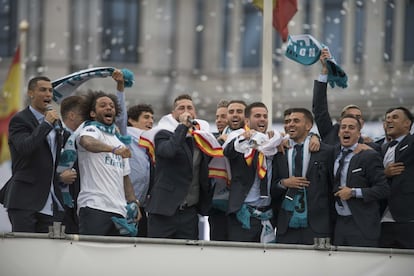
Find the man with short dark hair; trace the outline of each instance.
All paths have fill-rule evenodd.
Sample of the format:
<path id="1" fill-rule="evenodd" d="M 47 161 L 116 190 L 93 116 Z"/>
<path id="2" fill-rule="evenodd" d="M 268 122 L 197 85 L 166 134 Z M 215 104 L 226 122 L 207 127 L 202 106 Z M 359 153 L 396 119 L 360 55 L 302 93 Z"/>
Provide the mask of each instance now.
<path id="1" fill-rule="evenodd" d="M 380 235 L 380 227 L 379 200 L 386 198 L 389 194 L 389 187 L 385 177 L 380 155 L 377 151 L 371 150 L 364 150 L 356 153 L 356 149 L 360 138 L 361 122 L 354 116 L 349 114 L 343 116 L 340 122 L 340 129 L 338 135 L 340 139 L 340 146 L 336 148 L 337 155 L 334 168 L 335 175 L 334 182 L 334 190 L 336 199 L 335 208 L 337 214 L 334 235 L 334 245 L 377 247 Z"/>
<path id="2" fill-rule="evenodd" d="M 191 96 L 184 94 L 177 97 L 174 101 L 172 112 L 162 117 L 157 126 L 158 130 L 154 136 L 155 152 L 155 167 L 154 184 L 151 189 L 147 207 L 148 217 L 148 237 L 157 238 L 165 238 L 197 240 L 199 236 L 198 226 L 199 222 L 198 214 L 207 215 L 209 205 L 211 200 L 210 187 L 208 176 L 208 163 L 210 159 L 196 145 L 193 133 L 196 129 L 209 131 L 209 126 L 207 122 L 196 118 L 196 110 Z M 214 136 L 210 133 L 211 137 L 215 140 Z"/>
<path id="3" fill-rule="evenodd" d="M 128 122 L 127 133 L 132 139 L 132 143 L 127 146 L 131 149 L 132 156 L 129 161 L 130 161 L 131 172 L 129 176 L 134 189 L 135 194 L 141 204 L 140 208 L 142 215 L 142 217 L 138 225 L 138 237 L 147 237 L 147 218 L 145 210 L 148 192 L 153 183 L 153 176 L 154 166 L 146 149 L 139 146 L 139 142 L 143 133 L 144 132 L 152 129 L 153 125 L 154 112 L 151 105 L 145 104 L 138 104 L 129 108 L 127 113 L 128 117 Z"/>
<path id="4" fill-rule="evenodd" d="M 227 213 L 228 215 L 228 232 L 230 241 L 255 242 L 274 242 L 274 227 L 271 223 L 273 215 L 271 204 L 272 200 L 270 194 L 272 179 L 273 157 L 277 151 L 277 146 L 281 143 L 282 139 L 280 134 L 273 131 L 267 132 L 268 122 L 268 111 L 266 105 L 260 102 L 255 102 L 246 107 L 245 114 L 247 130 L 243 128 L 231 132 L 224 146 L 224 154 L 228 159 L 230 163 L 232 179 L 231 177 L 229 200 Z"/>
<path id="5" fill-rule="evenodd" d="M 13 232 L 38 232 L 45 233 L 49 231 L 48 227 L 52 225 L 54 221 L 61 221 L 63 217 L 63 202 L 62 195 L 58 186 L 58 177 L 56 173 L 56 167 L 63 142 L 64 131 L 57 123 L 59 116 L 56 110 L 49 108 L 52 102 L 53 90 L 50 79 L 43 76 L 33 78 L 29 81 L 27 93 L 31 102 L 28 107 L 14 115 L 9 124 L 9 143 L 12 161 L 12 176 L 1 190 L 0 200 L 7 209 Z"/>
<path id="6" fill-rule="evenodd" d="M 313 125 L 313 117 L 310 111 L 304 108 L 290 108 L 285 123 L 286 132 L 290 137 L 289 143 L 291 147 L 286 150 L 285 154 L 279 153 L 274 157 L 276 165 L 274 172 L 274 177 L 277 183 L 272 190 L 275 197 L 280 199 L 278 216 L 277 221 L 277 243 L 300 244 L 314 244 L 314 238 L 332 238 L 333 224 L 331 213 L 333 205 L 333 195 L 332 191 L 333 175 L 334 147 L 321 142 L 318 151 L 314 152 L 310 151 L 311 137 L 310 131 Z"/>
<path id="7" fill-rule="evenodd" d="M 388 110 L 385 120 L 385 130 L 388 137 L 392 140 L 386 147 L 384 154 L 383 162 L 385 169 L 384 171 L 391 189 L 390 195 L 388 199 L 388 206 L 382 219 L 380 247 L 405 248 L 414 249 L 414 187 L 413 183 L 414 175 L 414 140 L 413 135 L 409 133 L 414 119 L 412 114 L 406 107 L 398 107 Z"/>

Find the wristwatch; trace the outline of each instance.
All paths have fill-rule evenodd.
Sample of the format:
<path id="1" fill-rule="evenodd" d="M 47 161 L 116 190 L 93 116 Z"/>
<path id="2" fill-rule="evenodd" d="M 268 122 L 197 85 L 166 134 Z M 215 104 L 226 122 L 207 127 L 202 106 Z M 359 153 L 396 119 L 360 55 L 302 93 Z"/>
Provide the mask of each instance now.
<path id="1" fill-rule="evenodd" d="M 356 198 L 356 190 L 357 189 L 353 188 L 351 190 L 351 197 L 352 197 Z"/>
<path id="2" fill-rule="evenodd" d="M 316 136 L 319 140 L 320 142 L 321 140 L 321 138 L 317 133 L 311 132 L 310 131 L 308 135 L 311 139 L 313 137 L 311 136 Z"/>

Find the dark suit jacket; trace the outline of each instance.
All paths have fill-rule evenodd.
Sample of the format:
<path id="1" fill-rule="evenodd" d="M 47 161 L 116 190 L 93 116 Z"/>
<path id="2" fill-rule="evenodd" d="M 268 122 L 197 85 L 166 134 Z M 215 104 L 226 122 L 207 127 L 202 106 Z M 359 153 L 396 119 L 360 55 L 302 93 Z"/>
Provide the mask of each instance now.
<path id="1" fill-rule="evenodd" d="M 408 222 L 414 220 L 414 137 L 412 134 L 408 134 L 397 146 L 395 150 L 395 162 L 403 162 L 405 167 L 404 171 L 400 175 L 387 179 L 390 186 L 390 196 L 388 199 L 388 204 L 393 218 L 398 222 Z"/>
<path id="2" fill-rule="evenodd" d="M 39 123 L 28 107 L 17 113 L 11 120 L 9 126 L 9 144 L 12 161 L 12 176 L 3 188 L 2 191 L 3 196 L 0 196 L 0 200 L 6 208 L 12 208 L 39 211 L 44 207 L 50 191 L 52 177 L 55 181 L 55 193 L 61 203 L 62 196 L 57 184 L 57 177 L 55 176 L 56 168 L 53 163 L 53 159 L 47 139 L 47 134 L 54 128 L 46 122 Z M 57 155 L 56 159 L 58 161 L 63 139 L 63 134 L 56 135 L 57 141 Z"/>
<path id="3" fill-rule="evenodd" d="M 193 176 L 193 139 L 186 136 L 188 129 L 185 125 L 179 124 L 174 133 L 166 130 L 159 131 L 155 136 L 155 158 L 156 162 L 155 167 L 154 185 L 151 189 L 148 205 L 146 210 L 150 213 L 172 216 L 184 201 L 190 188 Z M 201 152 L 202 158 L 200 166 L 199 178 L 200 188 L 198 208 L 199 213 L 203 215 L 207 215 L 211 200 L 212 192 L 209 184 L 208 175 L 208 166 L 209 158 Z"/>
<path id="4" fill-rule="evenodd" d="M 347 173 L 347 186 L 351 188 L 361 188 L 362 190 L 363 198 L 352 198 L 347 201 L 353 217 L 360 230 L 367 239 L 377 239 L 380 235 L 380 221 L 379 200 L 385 198 L 389 195 L 389 187 L 384 172 L 381 155 L 377 152 L 373 150 L 366 150 L 354 155 L 350 161 L 349 167 Z M 335 152 L 339 153 L 339 146 Z"/>
<path id="5" fill-rule="evenodd" d="M 333 124 L 332 119 L 330 115 L 328 110 L 327 93 L 327 83 L 321 82 L 315 80 L 314 82 L 313 95 L 312 110 L 317 128 L 322 141 L 323 142 L 330 145 L 336 145 L 340 143 L 338 135 L 339 130 L 340 126 L 338 123 Z M 366 144 L 381 154 L 381 146 L 376 143 L 372 142 Z M 361 136 L 359 143 L 365 143 Z"/>
<path id="6" fill-rule="evenodd" d="M 328 110 L 327 93 L 327 83 L 321 82 L 314 80 L 313 94 L 312 111 L 314 115 L 315 122 L 317 126 L 318 130 L 320 136 L 322 141 L 327 144 L 334 145 L 339 144 L 339 139 L 338 134 L 339 128 L 339 124 L 333 124 L 331 117 Z"/>
<path id="7" fill-rule="evenodd" d="M 311 153 L 306 178 L 311 182 L 307 190 L 308 214 L 308 224 L 314 232 L 324 234 L 332 234 L 332 210 L 334 201 L 332 192 L 333 182 L 334 147 L 321 142 L 320 151 Z M 273 176 L 275 180 L 275 184 L 272 190 L 274 197 L 280 199 L 277 223 L 277 229 L 278 233 L 284 234 L 288 229 L 289 222 L 292 214 L 284 209 L 280 208 L 281 202 L 284 200 L 287 189 L 282 188 L 278 184 L 280 180 L 289 177 L 288 159 L 286 154 L 278 153 L 275 157 L 276 166 L 274 166 Z"/>
<path id="8" fill-rule="evenodd" d="M 255 155 L 251 166 L 248 166 L 244 158 L 244 154 L 237 152 L 234 148 L 234 143 L 235 139 L 228 144 L 227 144 L 224 150 L 224 154 L 228 159 L 230 164 L 232 177 L 230 186 L 228 206 L 227 214 L 236 213 L 240 209 L 246 198 L 250 190 L 253 185 L 257 172 L 257 155 Z M 267 173 L 262 181 L 267 183 Z M 266 186 L 261 186 L 261 189 L 265 190 Z M 273 168 L 268 168 L 269 170 Z"/>

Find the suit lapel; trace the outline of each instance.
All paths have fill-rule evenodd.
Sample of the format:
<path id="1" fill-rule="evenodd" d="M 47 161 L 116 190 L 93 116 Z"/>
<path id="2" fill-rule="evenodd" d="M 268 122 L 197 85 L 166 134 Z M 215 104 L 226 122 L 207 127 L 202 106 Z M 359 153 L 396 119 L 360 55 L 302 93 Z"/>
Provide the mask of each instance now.
<path id="1" fill-rule="evenodd" d="M 32 124 L 33 128 L 36 128 L 39 124 L 38 120 L 36 118 L 32 112 L 31 111 L 29 107 L 29 105 L 25 110 L 25 117 L 27 117 L 29 123 Z"/>
<path id="2" fill-rule="evenodd" d="M 409 147 L 408 143 L 408 139 L 410 135 L 409 133 L 397 146 L 395 150 L 395 156 L 394 158 L 395 162 L 399 161 L 401 157 L 408 148 Z"/>
<path id="3" fill-rule="evenodd" d="M 194 152 L 193 145 L 193 139 L 190 137 L 186 137 L 185 140 L 184 150 L 187 157 L 191 165 L 192 168 L 193 166 L 193 150 Z"/>
<path id="4" fill-rule="evenodd" d="M 353 155 L 349 163 L 348 169 L 347 172 L 346 183 L 351 183 L 350 181 L 351 175 L 352 177 L 352 172 L 357 166 L 358 163 L 359 165 L 359 161 L 361 157 L 361 153 L 363 152 L 361 152 L 357 154 Z"/>

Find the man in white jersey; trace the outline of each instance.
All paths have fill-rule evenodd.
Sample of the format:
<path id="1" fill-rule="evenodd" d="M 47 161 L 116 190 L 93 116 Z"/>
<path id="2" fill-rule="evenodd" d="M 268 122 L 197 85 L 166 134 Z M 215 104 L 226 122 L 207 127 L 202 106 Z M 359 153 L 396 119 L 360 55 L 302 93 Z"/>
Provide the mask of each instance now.
<path id="1" fill-rule="evenodd" d="M 86 235 L 119 235 L 119 232 L 110 218 L 114 217 L 121 218 L 126 218 L 126 205 L 130 202 L 135 202 L 139 205 L 129 178 L 130 169 L 128 159 L 131 155 L 130 151 L 125 145 L 128 141 L 127 137 L 122 137 L 117 130 L 114 122 L 116 117 L 120 112 L 119 104 L 115 95 L 107 94 L 100 92 L 92 92 L 86 96 L 83 108 L 83 114 L 87 116 L 87 121 L 77 140 L 78 148 L 78 156 L 81 181 L 81 189 L 78 198 L 79 220 L 79 233 Z M 140 211 L 138 213 L 137 220 L 141 217 Z"/>

